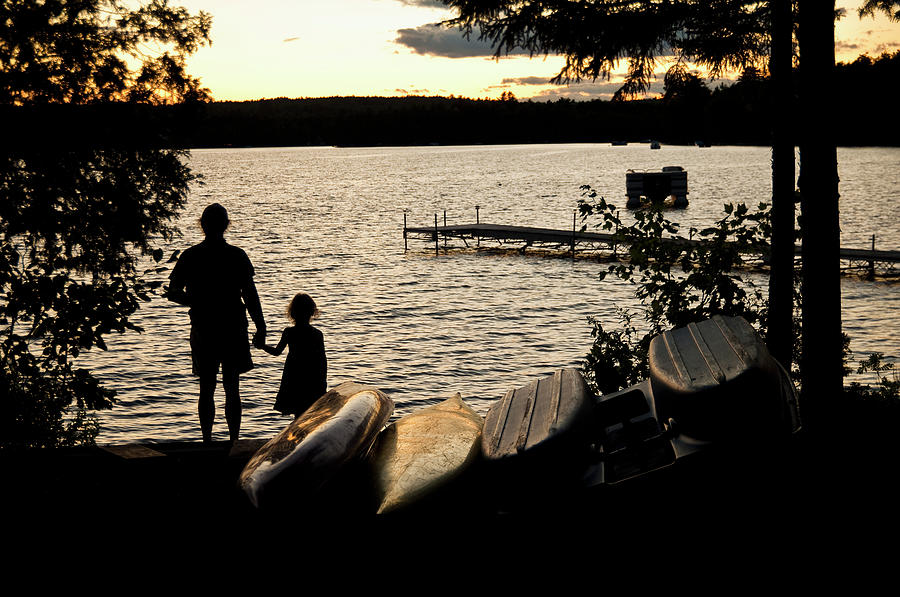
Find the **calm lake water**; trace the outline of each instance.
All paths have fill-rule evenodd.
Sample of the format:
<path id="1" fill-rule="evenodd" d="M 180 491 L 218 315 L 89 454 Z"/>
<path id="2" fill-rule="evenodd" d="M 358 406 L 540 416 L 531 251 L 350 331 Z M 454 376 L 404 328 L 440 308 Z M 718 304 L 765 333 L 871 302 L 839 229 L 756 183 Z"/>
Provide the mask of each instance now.
<path id="1" fill-rule="evenodd" d="M 318 301 L 329 364 L 328 387 L 350 379 L 374 385 L 395 399 L 395 418 L 458 391 L 482 415 L 509 388 L 523 385 L 560 367 L 579 366 L 591 343 L 589 315 L 614 326 L 616 306 L 637 307 L 629 286 L 611 277 L 601 282 L 596 275 L 603 266 L 591 261 L 459 251 L 435 256 L 432 244 L 412 241 L 406 253 L 402 236 L 404 209 L 412 227 L 429 225 L 446 210 L 449 223 L 474 222 L 477 204 L 482 222 L 570 229 L 582 183 L 624 206 L 624 170 L 679 165 L 689 171 L 690 207 L 671 215 L 685 226 L 707 226 L 723 215 L 724 202 L 760 203 L 770 197 L 770 151 L 760 147 L 663 147 L 574 144 L 558 145 L 383 148 L 283 148 L 195 150 L 190 164 L 205 180 L 194 187 L 180 224 L 184 236 L 169 247 L 180 250 L 203 239 L 196 220 L 210 202 L 225 204 L 233 221 L 226 240 L 245 249 L 253 262 L 272 344 L 287 323 L 283 310 L 295 292 L 306 291 Z M 146 330 L 108 338 L 110 351 L 95 351 L 80 360 L 118 393 L 119 405 L 101 415 L 100 443 L 199 440 L 195 379 L 190 374 L 189 321 L 186 309 L 159 298 L 144 305 L 134 320 Z M 874 233 L 879 248 L 900 250 L 900 226 L 894 212 L 900 180 L 900 148 L 840 148 L 842 247 L 869 247 Z M 846 277 L 843 282 L 843 318 L 857 356 L 876 350 L 895 360 L 900 354 L 900 284 Z M 289 421 L 272 409 L 284 359 L 253 350 L 256 367 L 240 379 L 244 408 L 242 438 L 270 438 Z M 220 386 L 214 439 L 227 439 Z"/>

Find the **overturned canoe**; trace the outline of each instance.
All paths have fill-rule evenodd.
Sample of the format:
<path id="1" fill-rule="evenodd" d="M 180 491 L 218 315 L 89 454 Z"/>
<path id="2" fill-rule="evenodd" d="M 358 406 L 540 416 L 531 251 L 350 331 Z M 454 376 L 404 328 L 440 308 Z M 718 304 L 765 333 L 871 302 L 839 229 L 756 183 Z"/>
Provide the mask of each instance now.
<path id="1" fill-rule="evenodd" d="M 284 498 L 288 495 L 308 495 L 317 491 L 346 464 L 365 455 L 393 412 L 393 401 L 377 389 L 354 382 L 344 382 L 320 397 L 310 408 L 275 437 L 260 448 L 247 464 L 240 475 L 239 483 L 254 505 L 259 507 L 272 496 Z"/>
<path id="2" fill-rule="evenodd" d="M 515 459 L 527 455 L 535 455 L 563 453 L 573 444 L 578 444 L 594 403 L 593 396 L 578 369 L 567 368 L 555 371 L 551 376 L 536 380 L 522 387 L 510 390 L 490 408 L 486 417 L 482 442 L 483 453 L 488 460 L 501 461 Z"/>
<path id="3" fill-rule="evenodd" d="M 407 509 L 441 489 L 464 473 L 480 456 L 480 439 L 484 420 L 457 394 L 448 399 L 400 418 L 380 433 L 369 455 L 376 510 L 378 514 L 387 514 Z"/>
<path id="4" fill-rule="evenodd" d="M 490 408 L 486 416 L 482 440 L 486 494 L 500 509 L 529 509 L 553 502 L 556 498 L 579 488 L 583 472 L 593 455 L 589 434 L 594 397 L 577 368 L 559 369 L 551 375 L 509 391 Z"/>
<path id="5" fill-rule="evenodd" d="M 662 422 L 672 421 L 677 424 L 679 435 L 692 441 L 743 440 L 750 437 L 759 439 L 791 433 L 799 427 L 799 416 L 795 394 L 789 378 L 780 365 L 769 353 L 762 339 L 744 318 L 715 316 L 710 319 L 662 333 L 651 340 L 649 351 L 649 370 L 657 418 Z"/>
<path id="6" fill-rule="evenodd" d="M 769 353 L 761 338 L 743 317 L 716 317 L 662 333 L 651 340 L 649 352 L 649 379 L 623 390 L 600 397 L 594 414 L 597 452 L 596 462 L 585 474 L 586 485 L 614 484 L 674 464 L 681 459 L 699 453 L 724 453 L 721 448 L 736 448 L 743 453 L 758 454 L 799 430 L 800 422 L 796 391 L 789 375 Z"/>

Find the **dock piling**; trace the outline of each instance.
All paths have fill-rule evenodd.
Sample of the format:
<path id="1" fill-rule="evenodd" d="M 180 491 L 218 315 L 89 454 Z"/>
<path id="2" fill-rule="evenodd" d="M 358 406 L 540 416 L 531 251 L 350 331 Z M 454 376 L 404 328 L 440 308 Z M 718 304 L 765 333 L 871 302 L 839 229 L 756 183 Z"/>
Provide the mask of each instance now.
<path id="1" fill-rule="evenodd" d="M 875 263 L 874 259 L 875 249 L 875 242 L 876 236 L 873 232 L 871 242 L 871 249 L 873 258 L 869 260 L 868 265 L 868 278 L 873 279 L 875 275 Z"/>
<path id="2" fill-rule="evenodd" d="M 480 224 L 480 216 L 479 212 L 481 206 L 477 205 L 475 206 L 476 212 L 476 224 Z M 480 247 L 480 236 L 476 236 L 476 246 Z"/>
<path id="3" fill-rule="evenodd" d="M 576 218 L 577 212 L 573 210 L 573 221 L 571 243 L 571 249 L 572 259 L 574 262 L 576 255 L 576 237 L 575 239 L 576 233 Z"/>
<path id="4" fill-rule="evenodd" d="M 619 226 L 619 210 L 617 210 L 616 214 L 615 233 L 614 238 L 618 238 Z M 613 258 L 617 258 L 617 243 L 613 242 L 612 247 L 612 252 Z"/>

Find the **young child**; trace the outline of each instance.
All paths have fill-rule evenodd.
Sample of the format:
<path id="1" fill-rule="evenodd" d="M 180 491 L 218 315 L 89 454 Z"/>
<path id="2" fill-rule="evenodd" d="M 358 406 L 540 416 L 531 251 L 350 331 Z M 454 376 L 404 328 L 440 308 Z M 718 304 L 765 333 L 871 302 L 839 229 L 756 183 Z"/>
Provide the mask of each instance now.
<path id="1" fill-rule="evenodd" d="M 292 300 L 287 310 L 287 316 L 294 325 L 285 328 L 277 346 L 272 346 L 261 343 L 257 347 L 275 356 L 280 355 L 287 346 L 289 351 L 285 361 L 281 384 L 275 403 L 274 408 L 283 414 L 291 414 L 298 417 L 314 402 L 326 392 L 326 374 L 327 366 L 322 333 L 310 324 L 311 320 L 318 316 L 319 312 L 313 299 L 307 294 L 299 293 Z"/>

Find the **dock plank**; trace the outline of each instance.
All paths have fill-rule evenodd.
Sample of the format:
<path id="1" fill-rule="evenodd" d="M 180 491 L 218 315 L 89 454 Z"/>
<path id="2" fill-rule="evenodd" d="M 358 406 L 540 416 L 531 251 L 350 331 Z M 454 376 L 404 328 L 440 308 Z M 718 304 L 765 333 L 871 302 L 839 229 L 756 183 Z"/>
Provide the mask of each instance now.
<path id="1" fill-rule="evenodd" d="M 587 243 L 603 244 L 611 247 L 627 245 L 628 239 L 609 233 L 592 232 L 576 230 L 563 230 L 546 228 L 482 223 L 424 227 L 404 227 L 404 238 L 417 237 L 434 242 L 442 237 L 446 239 L 452 238 L 491 239 L 506 242 L 542 243 L 556 245 L 577 245 Z M 839 255 L 841 260 L 891 264 L 900 264 L 900 251 L 845 248 L 841 247 Z M 698 240 L 679 239 L 670 240 L 688 245 L 703 242 Z M 801 247 L 797 245 L 794 252 L 797 256 L 801 255 Z"/>

